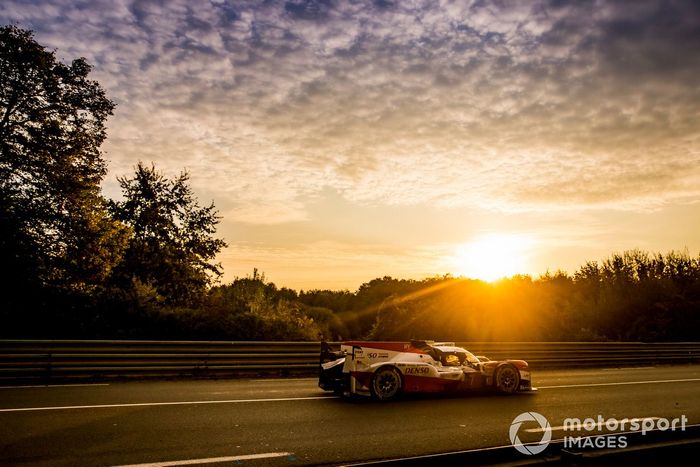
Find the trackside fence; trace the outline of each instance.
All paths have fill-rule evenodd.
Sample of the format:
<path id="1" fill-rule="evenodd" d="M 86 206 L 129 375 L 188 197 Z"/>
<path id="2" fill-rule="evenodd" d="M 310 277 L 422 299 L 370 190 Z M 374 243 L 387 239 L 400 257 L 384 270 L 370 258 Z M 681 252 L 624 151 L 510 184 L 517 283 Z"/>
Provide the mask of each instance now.
<path id="1" fill-rule="evenodd" d="M 70 379 L 95 379 L 129 377 L 215 377 L 257 375 L 311 374 L 317 369 L 320 349 L 320 342 L 169 341 L 91 340 L 0 340 L 0 381 L 11 382 L 28 380 L 46 382 Z M 476 353 L 494 359 L 526 359 L 534 369 L 572 367 L 604 367 L 674 363 L 696 363 L 700 361 L 700 342 L 661 343 L 561 342 L 461 342 L 456 344 Z"/>

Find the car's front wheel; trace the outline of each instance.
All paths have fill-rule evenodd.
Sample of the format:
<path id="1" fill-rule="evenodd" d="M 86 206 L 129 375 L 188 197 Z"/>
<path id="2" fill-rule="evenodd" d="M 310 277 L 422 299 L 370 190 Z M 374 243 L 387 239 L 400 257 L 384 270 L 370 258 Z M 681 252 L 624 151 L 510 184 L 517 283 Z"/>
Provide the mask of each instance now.
<path id="1" fill-rule="evenodd" d="M 375 372 L 372 378 L 370 387 L 372 395 L 375 399 L 382 401 L 387 401 L 395 398 L 401 393 L 402 385 L 402 377 L 398 370 L 395 367 L 387 366 L 379 369 Z"/>
<path id="2" fill-rule="evenodd" d="M 520 375 L 518 370 L 511 364 L 504 364 L 496 370 L 495 385 L 500 392 L 507 393 L 513 393 L 518 390 L 520 383 Z"/>

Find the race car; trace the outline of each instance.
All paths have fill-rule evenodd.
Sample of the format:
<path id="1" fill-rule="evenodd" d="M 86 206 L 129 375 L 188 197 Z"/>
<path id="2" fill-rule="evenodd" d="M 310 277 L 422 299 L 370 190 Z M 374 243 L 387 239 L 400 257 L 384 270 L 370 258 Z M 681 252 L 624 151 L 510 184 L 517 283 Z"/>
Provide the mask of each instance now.
<path id="1" fill-rule="evenodd" d="M 319 387 L 327 391 L 333 391 L 338 394 L 371 396 L 380 401 L 392 400 L 403 393 L 441 393 L 485 389 L 492 389 L 508 394 L 520 391 L 533 391 L 528 363 L 522 360 L 492 361 L 485 357 L 478 357 L 453 343 L 414 340 L 410 342 L 368 342 L 354 341 L 342 343 L 339 350 L 332 350 L 328 343 L 322 341 L 319 372 Z"/>

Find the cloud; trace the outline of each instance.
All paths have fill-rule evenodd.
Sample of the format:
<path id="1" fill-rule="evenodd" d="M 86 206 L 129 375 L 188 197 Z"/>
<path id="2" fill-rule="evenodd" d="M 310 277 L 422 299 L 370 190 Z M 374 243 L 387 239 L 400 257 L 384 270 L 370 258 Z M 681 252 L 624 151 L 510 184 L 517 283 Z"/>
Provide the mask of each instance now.
<path id="1" fill-rule="evenodd" d="M 196 187 L 211 195 L 233 221 L 264 224 L 308 219 L 304 200 L 329 188 L 359 204 L 474 206 L 503 211 L 518 211 L 601 207 L 647 211 L 674 202 L 696 202 L 700 196 L 700 91 L 696 85 L 700 69 L 700 8 L 692 2 L 526 2 L 507 5 L 501 2 L 239 1 L 18 1 L 8 0 L 0 8 L 0 20 L 33 28 L 40 42 L 59 49 L 60 57 L 86 56 L 95 66 L 95 75 L 118 105 L 106 147 L 113 174 L 127 174 L 138 159 L 150 161 L 167 170 L 189 169 Z"/>

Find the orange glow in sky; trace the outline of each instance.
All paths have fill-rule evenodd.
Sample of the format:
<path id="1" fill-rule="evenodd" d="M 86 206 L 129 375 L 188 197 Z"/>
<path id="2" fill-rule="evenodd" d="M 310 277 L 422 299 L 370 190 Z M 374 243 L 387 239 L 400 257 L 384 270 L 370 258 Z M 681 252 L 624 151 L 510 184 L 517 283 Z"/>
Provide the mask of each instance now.
<path id="1" fill-rule="evenodd" d="M 628 249 L 662 252 L 685 249 L 693 256 L 700 252 L 700 59 L 700 13 L 695 2 L 550 2 L 543 0 L 520 2 L 235 1 L 99 2 L 3 0 L 0 22 L 33 29 L 37 40 L 61 57 L 85 57 L 93 66 L 92 76 L 117 104 L 103 149 L 110 166 L 103 186 L 106 196 L 119 197 L 118 176 L 129 176 L 137 162 L 153 163 L 169 177 L 188 169 L 194 191 L 204 206 L 213 200 L 222 218 L 217 233 L 229 245 L 218 257 L 224 268 L 223 283 L 259 270 L 278 285 L 300 289 L 327 288 L 356 290 L 362 283 L 385 275 L 413 280 L 448 273 L 490 280 L 518 273 L 534 275 L 561 269 L 572 274 L 582 265 Z"/>
<path id="2" fill-rule="evenodd" d="M 491 281 L 527 272 L 532 268 L 528 260 L 533 243 L 528 237 L 515 235 L 494 234 L 482 236 L 459 246 L 452 260 L 454 274 L 465 277 Z"/>

